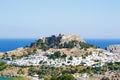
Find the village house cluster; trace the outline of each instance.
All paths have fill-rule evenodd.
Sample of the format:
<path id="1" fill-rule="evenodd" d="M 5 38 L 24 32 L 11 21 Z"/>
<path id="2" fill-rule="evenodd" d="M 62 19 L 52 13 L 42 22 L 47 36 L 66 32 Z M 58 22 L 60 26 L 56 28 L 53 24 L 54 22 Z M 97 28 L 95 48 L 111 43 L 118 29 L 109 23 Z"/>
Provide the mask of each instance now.
<path id="1" fill-rule="evenodd" d="M 120 55 L 116 53 L 105 52 L 101 52 L 101 53 L 97 51 L 93 51 L 91 55 L 86 56 L 85 58 L 79 57 L 72 57 L 72 59 L 70 59 L 70 56 L 68 56 L 65 58 L 50 59 L 46 56 L 44 55 L 46 54 L 50 55 L 55 53 L 48 52 L 44 52 L 34 55 L 29 55 L 31 56 L 21 58 L 21 59 L 10 61 L 10 63 L 16 66 L 29 66 L 34 65 L 32 66 L 41 65 L 47 65 L 57 67 L 68 65 L 74 66 L 77 65 L 91 66 L 94 67 L 100 67 L 104 65 L 106 64 L 104 63 L 116 62 L 120 62 Z"/>

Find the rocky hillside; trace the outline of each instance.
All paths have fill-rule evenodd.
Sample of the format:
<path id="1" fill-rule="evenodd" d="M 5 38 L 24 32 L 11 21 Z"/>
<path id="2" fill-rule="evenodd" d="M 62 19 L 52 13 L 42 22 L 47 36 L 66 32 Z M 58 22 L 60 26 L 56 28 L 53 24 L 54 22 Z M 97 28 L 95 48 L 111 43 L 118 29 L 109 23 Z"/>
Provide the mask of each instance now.
<path id="1" fill-rule="evenodd" d="M 80 35 L 72 34 L 64 34 L 66 35 L 62 34 L 64 35 L 60 34 L 58 35 L 53 35 L 49 37 L 43 37 L 36 41 L 37 42 L 32 43 L 30 47 L 33 48 L 37 48 L 41 49 L 45 51 L 51 48 L 61 49 L 62 48 L 70 48 L 70 49 L 75 47 L 83 49 L 83 48 L 87 49 L 86 48 L 92 47 L 94 46 L 86 43 L 85 42 L 81 37 Z"/>
<path id="2" fill-rule="evenodd" d="M 116 44 L 118 45 L 111 45 L 107 47 L 107 50 L 110 52 L 116 53 L 120 53 L 120 44 Z"/>
<path id="3" fill-rule="evenodd" d="M 74 34 L 63 34 L 65 35 L 61 35 L 61 41 L 60 39 L 61 43 L 66 43 L 64 42 L 68 43 L 70 41 L 74 41 L 75 40 L 81 42 L 85 42 L 80 35 Z"/>
<path id="4" fill-rule="evenodd" d="M 86 51 L 90 48 L 92 48 L 96 49 L 96 47 L 85 42 L 80 35 L 72 34 L 60 34 L 58 35 L 53 35 L 49 37 L 43 37 L 32 43 L 31 44 L 29 47 L 19 48 L 15 50 L 7 52 L 7 53 L 2 56 L 2 60 L 3 59 L 7 57 L 12 57 L 12 59 L 17 59 L 25 56 L 32 55 L 36 53 L 41 53 L 39 52 L 45 51 L 52 52 L 59 51 L 61 52 L 69 55 L 71 56 L 75 55 L 74 56 L 78 55 L 76 56 L 80 56 L 86 53 L 88 53 L 88 51 Z"/>

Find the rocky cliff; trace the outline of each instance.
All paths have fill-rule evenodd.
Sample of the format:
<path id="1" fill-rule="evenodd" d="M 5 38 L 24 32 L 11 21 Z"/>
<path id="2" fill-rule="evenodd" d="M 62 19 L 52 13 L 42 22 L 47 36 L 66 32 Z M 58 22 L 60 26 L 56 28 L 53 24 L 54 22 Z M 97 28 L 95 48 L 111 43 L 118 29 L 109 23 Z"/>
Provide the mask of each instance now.
<path id="1" fill-rule="evenodd" d="M 74 41 L 74 40 L 82 42 L 85 42 L 85 40 L 83 40 L 83 39 L 80 35 L 76 34 L 60 34 L 58 35 L 53 35 L 49 37 L 41 37 L 40 39 L 44 41 L 45 43 L 45 40 L 50 41 L 51 40 L 60 41 L 60 43 L 66 43 L 64 42 L 68 43 L 70 41 Z"/>
<path id="2" fill-rule="evenodd" d="M 37 40 L 36 42 L 32 43 L 30 47 L 32 48 L 36 48 L 41 49 L 46 51 L 47 50 L 51 48 L 59 49 L 64 48 L 66 48 L 71 49 L 76 47 L 77 48 L 82 49 L 86 49 L 94 46 L 89 44 L 88 44 L 84 41 L 86 40 L 83 40 L 81 36 L 76 34 L 60 34 L 58 35 L 53 35 L 49 37 L 43 37 Z"/>
<path id="3" fill-rule="evenodd" d="M 120 53 L 120 44 L 115 44 L 117 45 L 111 45 L 107 47 L 107 50 L 110 52 L 116 53 Z"/>
<path id="4" fill-rule="evenodd" d="M 70 41 L 75 40 L 81 42 L 85 42 L 80 35 L 74 34 L 64 34 L 66 35 L 62 35 L 61 39 L 61 43 L 63 43 L 67 42 L 68 43 Z"/>

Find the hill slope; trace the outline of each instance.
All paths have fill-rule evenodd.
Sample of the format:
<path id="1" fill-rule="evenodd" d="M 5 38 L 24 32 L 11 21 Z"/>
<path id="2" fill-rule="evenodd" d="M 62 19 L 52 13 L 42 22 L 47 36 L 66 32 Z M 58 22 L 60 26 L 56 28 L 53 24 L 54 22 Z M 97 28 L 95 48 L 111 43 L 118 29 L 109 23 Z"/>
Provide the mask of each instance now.
<path id="1" fill-rule="evenodd" d="M 87 53 L 87 55 L 90 51 L 88 53 L 87 49 L 91 48 L 95 48 L 96 50 L 96 47 L 85 42 L 80 35 L 72 34 L 60 34 L 58 35 L 53 35 L 49 37 L 43 37 L 32 43 L 31 44 L 29 47 L 21 48 L 19 48 L 15 50 L 7 52 L 2 58 L 11 57 L 14 59 L 20 58 L 26 56 L 31 55 L 37 53 L 39 53 L 43 51 L 52 52 L 59 51 L 63 53 L 67 54 L 71 56 L 79 56 L 83 55 Z"/>

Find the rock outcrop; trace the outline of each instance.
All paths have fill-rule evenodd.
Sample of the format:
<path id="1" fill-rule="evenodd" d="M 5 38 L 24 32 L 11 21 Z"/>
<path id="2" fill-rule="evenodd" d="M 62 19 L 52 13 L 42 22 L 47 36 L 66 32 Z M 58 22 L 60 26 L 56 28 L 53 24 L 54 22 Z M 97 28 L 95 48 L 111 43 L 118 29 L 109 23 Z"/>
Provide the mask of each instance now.
<path id="1" fill-rule="evenodd" d="M 49 37 L 43 37 L 39 39 L 42 39 L 43 41 L 47 40 L 47 41 L 51 40 L 51 39 L 60 41 L 60 43 L 66 43 L 64 42 L 68 43 L 70 41 L 74 41 L 74 40 L 82 42 L 85 42 L 85 40 L 83 40 L 81 36 L 76 34 L 60 34 L 58 35 L 53 35 Z"/>
<path id="2" fill-rule="evenodd" d="M 82 42 L 85 42 L 80 35 L 74 34 L 64 34 L 66 35 L 62 35 L 61 39 L 61 43 L 66 43 L 64 42 L 68 43 L 70 41 L 74 40 Z"/>
<path id="3" fill-rule="evenodd" d="M 110 52 L 116 53 L 120 53 L 120 44 L 115 44 L 117 45 L 111 45 L 107 47 L 107 50 Z"/>
<path id="4" fill-rule="evenodd" d="M 32 48 L 36 48 L 44 50 L 48 50 L 50 48 L 58 48 L 56 49 L 60 48 L 58 49 L 63 48 L 72 48 L 76 47 L 79 48 L 83 48 L 81 49 L 85 48 L 94 47 L 92 45 L 85 43 L 85 42 L 80 35 L 74 34 L 61 34 L 57 35 L 53 35 L 49 37 L 43 37 L 37 40 L 36 42 L 32 43 L 30 47 Z"/>

